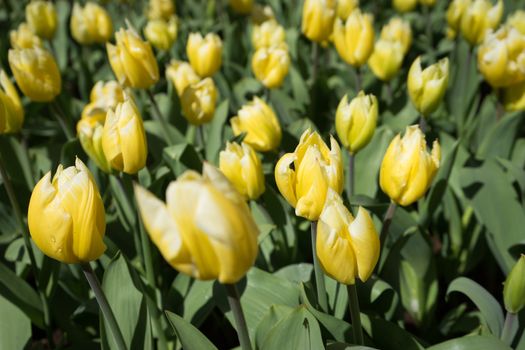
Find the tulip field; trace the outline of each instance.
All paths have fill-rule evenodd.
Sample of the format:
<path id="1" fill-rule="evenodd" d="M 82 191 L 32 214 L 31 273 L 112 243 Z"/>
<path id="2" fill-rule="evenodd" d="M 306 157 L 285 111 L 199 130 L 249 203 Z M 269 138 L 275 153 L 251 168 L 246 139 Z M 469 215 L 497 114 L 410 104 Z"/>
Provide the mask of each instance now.
<path id="1" fill-rule="evenodd" d="M 0 350 L 36 349 L 197 350 L 232 349 L 247 350 L 422 350 L 525 350 L 525 0 L 1 0 L 0 9 Z"/>

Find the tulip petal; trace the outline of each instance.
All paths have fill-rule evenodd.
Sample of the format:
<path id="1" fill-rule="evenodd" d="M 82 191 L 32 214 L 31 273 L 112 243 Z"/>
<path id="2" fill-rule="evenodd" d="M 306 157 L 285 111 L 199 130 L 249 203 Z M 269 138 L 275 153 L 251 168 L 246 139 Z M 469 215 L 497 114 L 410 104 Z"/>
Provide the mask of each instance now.
<path id="1" fill-rule="evenodd" d="M 296 160 L 296 155 L 292 153 L 287 153 L 280 158 L 275 167 L 275 180 L 278 188 L 280 192 L 288 202 L 291 206 L 295 208 L 297 203 L 297 198 L 295 186 L 296 182 L 296 172 L 290 167 Z"/>
<path id="2" fill-rule="evenodd" d="M 358 275 L 361 281 L 365 282 L 371 275 L 379 258 L 380 250 L 380 241 L 372 219 L 368 211 L 361 207 L 359 207 L 358 213 L 355 219 L 349 226 L 349 233 L 351 237 L 351 244 L 356 257 Z"/>

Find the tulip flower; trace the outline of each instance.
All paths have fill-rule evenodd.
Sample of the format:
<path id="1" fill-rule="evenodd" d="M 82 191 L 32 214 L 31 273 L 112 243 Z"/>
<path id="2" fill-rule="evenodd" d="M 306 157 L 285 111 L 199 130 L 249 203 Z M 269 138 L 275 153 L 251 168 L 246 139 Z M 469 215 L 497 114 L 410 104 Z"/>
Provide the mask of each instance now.
<path id="1" fill-rule="evenodd" d="M 252 32 L 252 44 L 256 50 L 261 48 L 275 46 L 279 46 L 280 44 L 285 42 L 285 32 L 283 27 L 278 24 L 275 20 L 266 21 L 259 25 L 255 25 Z"/>
<path id="2" fill-rule="evenodd" d="M 447 8 L 446 17 L 448 25 L 448 29 L 451 34 L 452 39 L 460 29 L 461 21 L 463 15 L 467 9 L 471 4 L 471 0 L 452 0 Z"/>
<path id="3" fill-rule="evenodd" d="M 74 165 L 64 169 L 60 164 L 54 176 L 49 172 L 37 183 L 31 195 L 28 210 L 28 224 L 30 233 L 35 243 L 43 253 L 52 258 L 65 263 L 79 263 L 92 261 L 100 257 L 106 249 L 103 239 L 106 224 L 104 206 L 99 191 L 91 173 L 82 161 L 77 158 Z"/>
<path id="4" fill-rule="evenodd" d="M 349 104 L 346 94 L 339 104 L 336 113 L 335 124 L 337 133 L 341 142 L 348 150 L 352 154 L 356 153 L 370 142 L 376 127 L 378 112 L 378 103 L 377 98 L 373 95 L 366 95 L 361 90 L 358 95 Z"/>
<path id="5" fill-rule="evenodd" d="M 381 39 L 379 39 L 375 44 L 373 52 L 368 61 L 368 64 L 375 76 L 384 81 L 388 82 L 398 73 L 401 67 L 404 57 L 402 44 L 397 41 L 392 41 Z"/>
<path id="6" fill-rule="evenodd" d="M 27 97 L 34 101 L 41 102 L 48 102 L 53 100 L 61 91 L 61 78 L 59 70 L 55 60 L 50 52 L 37 46 L 32 48 L 22 49 L 11 49 L 8 53 L 8 61 L 18 86 Z"/>
<path id="7" fill-rule="evenodd" d="M 166 193 L 166 204 L 145 189 L 137 185 L 135 187 L 135 194 L 140 214 L 148 233 L 166 261 L 177 270 L 198 279 L 205 280 L 215 279 L 224 284 L 233 284 L 240 280 L 253 265 L 258 252 L 257 237 L 259 232 L 251 213 L 244 199 L 227 179 L 219 170 L 205 162 L 202 175 L 189 170 L 169 184 Z"/>
<path id="8" fill-rule="evenodd" d="M 359 9 L 354 9 L 345 22 L 339 19 L 336 20 L 333 32 L 333 40 L 337 51 L 341 58 L 347 63 L 355 67 L 360 67 L 366 62 L 372 53 L 374 46 L 374 38 L 373 17 L 369 14 L 362 14 Z"/>
<path id="9" fill-rule="evenodd" d="M 18 94 L 15 87 L 6 74 L 4 70 L 0 70 L 0 134 L 7 133 L 16 133 L 21 129 L 24 119 L 24 111 Z"/>
<path id="10" fill-rule="evenodd" d="M 264 176 L 261 161 L 252 147 L 245 143 L 240 144 L 227 142 L 226 149 L 220 152 L 219 159 L 219 168 L 241 195 L 248 199 L 256 200 L 265 190 Z"/>
<path id="11" fill-rule="evenodd" d="M 269 20 L 275 20 L 275 16 L 271 7 L 267 5 L 263 5 L 256 3 L 253 6 L 251 16 L 252 21 L 255 25 L 259 25 Z"/>
<path id="12" fill-rule="evenodd" d="M 254 100 L 245 105 L 239 110 L 237 115 L 231 119 L 231 124 L 234 134 L 237 136 L 243 133 L 247 133 L 243 141 L 258 151 L 263 152 L 274 150 L 281 144 L 282 133 L 278 118 L 270 106 L 260 98 L 254 96 Z"/>
<path id="13" fill-rule="evenodd" d="M 252 70 L 256 78 L 267 88 L 271 89 L 280 87 L 288 73 L 290 64 L 290 58 L 287 45 L 283 42 L 281 45 L 270 47 L 265 47 L 257 49 L 252 58 Z"/>
<path id="14" fill-rule="evenodd" d="M 396 11 L 403 13 L 412 11 L 417 5 L 417 0 L 392 0 L 392 4 Z"/>
<path id="15" fill-rule="evenodd" d="M 333 137 L 330 137 L 331 149 L 324 143 L 319 134 L 308 129 L 302 135 L 298 145 L 293 153 L 287 153 L 280 158 L 275 167 L 275 178 L 278 189 L 289 204 L 293 206 L 297 215 L 312 221 L 318 220 L 323 208 L 329 187 L 340 194 L 343 189 L 343 179 L 342 157 L 340 147 Z"/>
<path id="16" fill-rule="evenodd" d="M 159 71 L 156 59 L 149 43 L 142 40 L 138 34 L 134 30 L 130 29 L 124 30 L 122 27 L 116 34 L 116 46 L 108 43 L 106 45 L 109 61 L 113 71 L 119 82 L 125 86 L 145 89 L 156 83 L 159 78 Z"/>
<path id="17" fill-rule="evenodd" d="M 113 32 L 113 27 L 111 18 L 105 9 L 96 3 L 88 2 L 83 7 L 77 3 L 74 4 L 71 17 L 70 26 L 71 33 L 73 37 L 79 44 L 86 45 L 97 43 L 105 43 L 110 39 Z"/>
<path id="18" fill-rule="evenodd" d="M 82 117 L 77 124 L 77 134 L 83 149 L 86 153 L 95 163 L 101 170 L 107 173 L 111 172 L 111 166 L 105 156 L 103 151 L 102 142 L 102 138 L 104 126 L 104 120 L 101 121 L 99 117 L 95 115 L 95 117 Z"/>
<path id="19" fill-rule="evenodd" d="M 302 13 L 302 33 L 310 40 L 319 43 L 327 40 L 332 32 L 336 12 L 337 0 L 305 0 Z"/>
<path id="20" fill-rule="evenodd" d="M 186 48 L 187 56 L 192 67 L 199 76 L 203 78 L 206 77 L 211 77 L 214 73 L 218 71 L 222 63 L 222 42 L 219 36 L 210 32 L 204 37 L 199 33 L 191 33 L 189 36 Z"/>
<path id="21" fill-rule="evenodd" d="M 107 114 L 102 135 L 102 144 L 103 152 L 107 160 L 113 169 L 130 174 L 135 174 L 145 166 L 147 157 L 147 143 L 142 118 L 135 103 L 131 98 L 127 98 L 124 102 L 118 104 L 115 110 L 110 109 Z"/>
<path id="22" fill-rule="evenodd" d="M 394 202 L 402 206 L 407 206 L 413 203 L 422 197 L 426 192 L 430 186 L 440 164 L 441 152 L 438 140 L 434 141 L 431 153 L 427 152 L 427 147 L 424 135 L 417 125 L 407 127 L 404 137 L 399 134 L 395 137 L 388 147 L 383 159 L 380 170 L 380 184 L 381 188 L 390 198 Z"/>
<path id="23" fill-rule="evenodd" d="M 496 5 L 492 6 L 490 0 L 473 0 L 462 14 L 460 27 L 463 37 L 472 45 L 476 45 L 482 42 L 486 34 L 489 29 L 495 29 L 500 23 L 503 12 L 503 2 L 499 0 Z"/>
<path id="24" fill-rule="evenodd" d="M 506 111 L 521 111 L 525 110 L 525 80 L 523 82 L 503 88 L 501 91 L 502 99 L 502 103 Z"/>
<path id="25" fill-rule="evenodd" d="M 168 51 L 171 47 L 175 41 L 177 37 L 177 19 L 174 15 L 168 21 L 160 19 L 154 20 L 150 20 L 147 24 L 144 30 L 144 34 L 147 40 L 156 48 L 163 51 Z"/>
<path id="26" fill-rule="evenodd" d="M 12 48 L 16 49 L 20 49 L 37 47 L 42 47 L 43 45 L 41 39 L 33 33 L 27 23 L 21 23 L 16 30 L 13 30 L 9 32 L 10 43 Z"/>
<path id="27" fill-rule="evenodd" d="M 178 95 L 180 97 L 182 96 L 184 91 L 188 86 L 199 82 L 200 80 L 199 76 L 195 72 L 189 63 L 181 61 L 175 60 L 171 60 L 170 64 L 166 67 L 166 76 L 172 83 L 175 87 Z"/>
<path id="28" fill-rule="evenodd" d="M 169 20 L 169 18 L 175 14 L 175 5 L 174 0 L 149 0 L 148 7 L 147 16 L 149 20 L 153 20 L 160 19 Z"/>
<path id="29" fill-rule="evenodd" d="M 218 93 L 212 78 L 206 78 L 197 83 L 189 85 L 184 91 L 181 98 L 182 109 L 184 117 L 188 120 L 188 122 L 194 125 L 201 125 L 210 122 L 214 115 L 216 102 Z"/>
<path id="30" fill-rule="evenodd" d="M 337 17 L 343 20 L 343 21 L 347 19 L 351 12 L 355 9 L 359 7 L 359 0 L 338 0 L 337 2 L 337 6 L 336 13 Z"/>
<path id="31" fill-rule="evenodd" d="M 525 305 L 525 255 L 521 254 L 521 255 L 509 274 L 504 284 L 503 297 L 504 295 L 504 302 L 506 310 L 511 313 L 516 314 L 522 310 Z"/>
<path id="32" fill-rule="evenodd" d="M 36 0 L 29 3 L 25 9 L 26 20 L 29 26 L 34 33 L 41 38 L 51 40 L 55 33 L 57 25 L 57 13 L 53 3 L 49 1 Z"/>
<path id="33" fill-rule="evenodd" d="M 229 5 L 236 13 L 244 15 L 249 14 L 251 13 L 253 6 L 253 0 L 229 0 Z"/>
<path id="34" fill-rule="evenodd" d="M 359 207 L 357 217 L 353 217 L 349 210 L 345 207 L 339 194 L 332 189 L 328 189 L 326 201 L 318 222 L 317 228 L 316 251 L 320 264 L 327 275 L 344 284 L 355 284 L 356 277 L 365 282 L 370 277 L 379 259 L 380 247 L 379 237 L 370 214 L 363 207 Z"/>
<path id="35" fill-rule="evenodd" d="M 106 82 L 98 81 L 93 87 L 90 93 L 90 100 L 92 103 L 96 103 L 97 107 L 104 109 L 105 111 L 116 108 L 117 104 L 125 100 L 124 92 L 121 86 L 117 82 L 112 80 Z"/>
<path id="36" fill-rule="evenodd" d="M 507 25 L 514 28 L 518 31 L 523 35 L 525 35 L 525 10 L 518 10 L 509 16 L 506 22 Z"/>
<path id="37" fill-rule="evenodd" d="M 411 45 L 412 41 L 412 31 L 409 22 L 402 19 L 398 17 L 392 17 L 389 21 L 381 30 L 380 39 L 401 43 L 403 55 L 407 53 Z"/>
<path id="38" fill-rule="evenodd" d="M 443 98 L 448 85 L 449 71 L 449 63 L 448 58 L 441 59 L 436 63 L 422 70 L 420 62 L 420 57 L 417 57 L 410 69 L 408 75 L 407 88 L 412 102 L 416 108 L 423 116 L 427 116 L 437 109 Z"/>

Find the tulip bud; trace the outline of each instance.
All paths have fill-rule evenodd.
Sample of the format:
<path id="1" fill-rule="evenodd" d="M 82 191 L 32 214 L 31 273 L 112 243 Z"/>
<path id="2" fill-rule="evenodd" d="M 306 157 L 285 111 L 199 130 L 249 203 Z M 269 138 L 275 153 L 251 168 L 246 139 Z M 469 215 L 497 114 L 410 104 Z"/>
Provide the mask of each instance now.
<path id="1" fill-rule="evenodd" d="M 478 50 L 478 66 L 479 70 L 491 86 L 496 87 L 503 87 L 515 84 L 525 80 L 525 36 L 512 27 L 503 26 L 494 33 L 488 33 Z"/>
<path id="2" fill-rule="evenodd" d="M 281 45 L 272 47 L 264 47 L 256 50 L 252 58 L 252 70 L 256 78 L 267 88 L 271 89 L 280 87 L 288 73 L 290 64 L 290 57 L 286 44 L 282 43 Z"/>
<path id="3" fill-rule="evenodd" d="M 193 171 L 188 171 L 169 184 L 166 193 L 166 204 L 140 186 L 135 185 L 135 195 L 143 222 L 148 233 L 166 261 L 177 270 L 198 279 L 204 280 L 217 279 L 220 283 L 229 284 L 238 282 L 254 264 L 258 252 L 257 237 L 259 232 L 249 208 L 243 198 L 219 170 L 205 162 L 203 166 L 203 176 Z"/>
<path id="4" fill-rule="evenodd" d="M 417 5 L 417 0 L 392 0 L 392 4 L 396 11 L 403 13 L 412 11 Z"/>
<path id="5" fill-rule="evenodd" d="M 77 3 L 74 4 L 71 17 L 70 28 L 72 36 L 79 44 L 86 45 L 97 43 L 105 43 L 110 39 L 113 32 L 113 28 L 111 18 L 105 9 L 97 4 L 92 2 L 87 2 L 84 7 L 83 7 Z"/>
<path id="6" fill-rule="evenodd" d="M 507 25 L 514 28 L 518 31 L 523 35 L 525 35 L 525 11 L 523 10 L 518 10 L 513 13 L 513 14 L 509 16 L 506 22 Z"/>
<path id="7" fill-rule="evenodd" d="M 147 15 L 149 20 L 153 20 L 160 19 L 169 20 L 169 18 L 175 14 L 175 5 L 173 0 L 149 0 Z"/>
<path id="8" fill-rule="evenodd" d="M 521 111 L 525 110 L 525 80 L 523 82 L 503 88 L 501 91 L 503 105 L 506 111 Z"/>
<path id="9" fill-rule="evenodd" d="M 8 53 L 8 61 L 18 86 L 27 97 L 34 101 L 41 102 L 48 102 L 53 100 L 61 91 L 61 78 L 59 70 L 55 60 L 51 53 L 45 49 L 38 47 L 23 49 L 10 49 Z"/>
<path id="10" fill-rule="evenodd" d="M 503 12 L 503 1 L 498 0 L 497 4 L 491 7 L 491 2 L 488 0 L 475 0 L 466 8 L 461 17 L 461 24 L 460 28 L 463 36 L 471 45 L 476 45 L 482 42 L 486 34 L 489 29 L 494 29 L 499 25 Z"/>
<path id="11" fill-rule="evenodd" d="M 122 103 L 119 103 L 114 111 L 110 109 L 107 114 L 103 130 L 102 139 L 103 152 L 107 160 L 113 169 L 130 174 L 135 174 L 145 166 L 147 157 L 147 142 L 142 119 L 137 107 L 132 99 L 128 98 Z"/>
<path id="12" fill-rule="evenodd" d="M 251 13 L 253 6 L 253 0 L 229 0 L 229 5 L 236 13 L 244 15 L 249 14 Z"/>
<path id="13" fill-rule="evenodd" d="M 336 13 L 337 17 L 343 20 L 343 21 L 347 19 L 351 12 L 355 9 L 359 7 L 359 0 L 338 0 L 337 2 L 337 6 Z"/>
<path id="14" fill-rule="evenodd" d="M 451 32 L 452 39 L 460 29 L 461 19 L 466 10 L 470 5 L 472 0 L 452 0 L 449 5 L 446 13 L 446 17 L 448 25 L 448 27 Z"/>
<path id="15" fill-rule="evenodd" d="M 175 41 L 177 37 L 177 18 L 174 16 L 167 21 L 161 19 L 155 20 L 150 20 L 147 24 L 144 30 L 144 34 L 147 40 L 156 48 L 163 51 L 168 51 L 171 47 Z"/>
<path id="16" fill-rule="evenodd" d="M 0 70 L 0 133 L 16 133 L 21 129 L 24 119 L 24 111 L 19 97 L 15 87 L 6 74 L 4 70 Z"/>
<path id="17" fill-rule="evenodd" d="M 271 7 L 267 5 L 266 6 L 260 5 L 262 4 L 255 3 L 252 10 L 251 17 L 252 20 L 254 24 L 258 25 L 263 23 L 266 21 L 271 20 L 275 20 L 275 16 Z"/>
<path id="18" fill-rule="evenodd" d="M 434 141 L 431 153 L 427 153 L 427 147 L 424 135 L 417 125 L 407 127 L 402 139 L 399 133 L 392 141 L 387 149 L 382 162 L 380 170 L 380 184 L 381 188 L 393 201 L 402 206 L 407 206 L 413 203 L 422 197 L 430 186 L 440 164 L 441 152 L 438 140 Z"/>
<path id="19" fill-rule="evenodd" d="M 375 43 L 374 50 L 368 61 L 368 64 L 375 76 L 384 81 L 390 81 L 400 70 L 404 57 L 403 48 L 400 42 L 381 39 Z"/>
<path id="20" fill-rule="evenodd" d="M 86 153 L 95 163 L 101 170 L 107 173 L 111 172 L 111 166 L 105 156 L 103 151 L 102 142 L 102 138 L 104 126 L 103 120 L 100 120 L 99 116 L 92 117 L 82 117 L 77 124 L 77 134 L 83 149 Z"/>
<path id="21" fill-rule="evenodd" d="M 159 78 L 159 71 L 156 59 L 149 43 L 142 40 L 136 32 L 130 29 L 126 30 L 122 28 L 116 34 L 116 46 L 107 42 L 106 47 L 110 64 L 117 79 L 121 84 L 135 88 L 140 88 L 145 89 L 156 83 Z"/>
<path id="22" fill-rule="evenodd" d="M 311 221 L 318 220 L 324 205 L 329 187 L 340 194 L 343 189 L 343 172 L 341 150 L 334 138 L 330 136 L 331 150 L 325 144 L 317 132 L 311 132 L 309 128 L 302 135 L 298 145 L 293 153 L 287 153 L 280 158 L 275 167 L 275 178 L 277 186 L 283 196 L 295 209 L 295 214 Z"/>
<path id="23" fill-rule="evenodd" d="M 448 58 L 441 59 L 436 63 L 422 70 L 420 62 L 420 57 L 417 57 L 410 69 L 408 75 L 407 88 L 412 102 L 416 108 L 423 116 L 427 116 L 437 109 L 443 98 L 448 85 L 449 71 L 449 63 Z"/>
<path id="24" fill-rule="evenodd" d="M 327 275 L 344 284 L 354 284 L 357 276 L 363 283 L 370 277 L 379 259 L 380 247 L 379 237 L 370 214 L 363 207 L 359 207 L 358 215 L 354 218 L 342 201 L 340 195 L 329 188 L 325 205 L 317 225 L 316 254 L 323 269 Z"/>
<path id="25" fill-rule="evenodd" d="M 305 0 L 302 13 L 302 32 L 309 40 L 320 43 L 327 40 L 332 32 L 336 12 L 337 0 Z"/>
<path id="26" fill-rule="evenodd" d="M 362 14 L 359 9 L 355 9 L 349 16 L 344 24 L 340 19 L 336 20 L 333 32 L 333 38 L 336 49 L 341 58 L 347 63 L 358 68 L 365 63 L 372 53 L 374 45 L 374 38 L 373 17 L 369 14 Z"/>
<path id="27" fill-rule="evenodd" d="M 348 149 L 351 154 L 355 154 L 361 149 L 368 144 L 372 137 L 376 127 L 378 112 L 378 103 L 377 98 L 373 95 L 366 95 L 361 90 L 358 95 L 349 104 L 346 94 L 339 104 L 336 113 L 335 124 L 337 133 L 342 144 Z"/>
<path id="28" fill-rule="evenodd" d="M 125 98 L 123 88 L 115 81 L 109 81 L 105 83 L 99 80 L 93 87 L 90 93 L 90 102 L 96 103 L 97 107 L 104 109 L 106 111 L 110 109 L 115 109 L 118 103 L 124 102 Z"/>
<path id="29" fill-rule="evenodd" d="M 31 195 L 28 210 L 28 224 L 30 233 L 35 243 L 44 254 L 52 258 L 65 263 L 80 263 L 92 261 L 100 257 L 106 249 L 103 239 L 106 224 L 104 206 L 99 191 L 90 171 L 78 157 L 74 165 L 65 169 L 60 164 L 53 178 L 50 171 L 37 183 Z"/>
<path id="30" fill-rule="evenodd" d="M 47 1 L 37 0 L 29 3 L 25 9 L 26 20 L 29 26 L 34 33 L 41 38 L 51 40 L 55 33 L 57 25 L 57 14 L 53 3 Z"/>
<path id="31" fill-rule="evenodd" d="M 258 198 L 265 190 L 264 176 L 261 161 L 252 147 L 245 143 L 240 144 L 227 142 L 226 149 L 220 152 L 219 167 L 220 169 L 241 195 L 242 194 L 245 198 L 254 200 Z"/>
<path id="32" fill-rule="evenodd" d="M 405 21 L 398 17 L 392 17 L 389 21 L 381 30 L 380 39 L 391 41 L 399 42 L 402 47 L 403 56 L 407 53 L 411 45 L 412 41 L 412 32 L 409 21 Z"/>
<path id="33" fill-rule="evenodd" d="M 178 95 L 180 97 L 182 96 L 184 91 L 189 85 L 194 84 L 199 82 L 200 80 L 198 76 L 194 71 L 190 64 L 186 62 L 175 60 L 171 60 L 170 64 L 166 67 L 166 76 L 172 83 L 175 87 Z"/>
<path id="34" fill-rule="evenodd" d="M 505 308 L 510 313 L 516 314 L 522 310 L 525 305 L 525 255 L 522 254 L 512 269 L 507 278 L 504 284 L 504 288 L 503 292 Z"/>
<path id="35" fill-rule="evenodd" d="M 219 36 L 210 32 L 203 38 L 200 33 L 191 33 L 189 36 L 186 48 L 187 56 L 192 67 L 200 77 L 211 77 L 214 73 L 218 71 L 222 63 L 222 42 Z"/>
<path id="36" fill-rule="evenodd" d="M 20 49 L 38 47 L 42 47 L 42 43 L 41 39 L 32 32 L 27 23 L 21 23 L 16 30 L 12 30 L 9 34 L 11 47 L 15 49 Z"/>
<path id="37" fill-rule="evenodd" d="M 259 25 L 255 25 L 253 29 L 252 36 L 252 44 L 256 50 L 261 48 L 275 46 L 279 46 L 280 44 L 285 42 L 285 32 L 283 27 L 278 24 L 275 20 L 269 20 Z"/>
<path id="38" fill-rule="evenodd" d="M 190 123 L 194 125 L 201 125 L 210 122 L 214 116 L 217 97 L 218 93 L 212 78 L 206 78 L 197 83 L 189 85 L 183 92 L 181 99 L 183 114 L 188 121 Z"/>
<path id="39" fill-rule="evenodd" d="M 231 124 L 234 134 L 237 136 L 243 133 L 247 133 L 243 141 L 258 151 L 263 152 L 274 150 L 280 145 L 282 134 L 281 128 L 277 117 L 271 107 L 258 97 L 254 97 L 254 100 L 245 105 L 238 111 L 238 115 L 231 119 Z"/>

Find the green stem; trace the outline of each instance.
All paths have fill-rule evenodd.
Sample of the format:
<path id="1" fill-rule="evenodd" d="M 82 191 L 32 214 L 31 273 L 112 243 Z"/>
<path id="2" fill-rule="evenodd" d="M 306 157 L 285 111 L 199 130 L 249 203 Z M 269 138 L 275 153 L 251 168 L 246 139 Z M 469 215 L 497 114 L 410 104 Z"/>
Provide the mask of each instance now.
<path id="1" fill-rule="evenodd" d="M 311 239 L 312 251 L 316 284 L 318 302 L 320 306 L 323 311 L 328 311 L 328 305 L 325 286 L 324 275 L 317 256 L 316 249 L 317 225 L 317 221 L 311 221 Z"/>
<path id="2" fill-rule="evenodd" d="M 348 184 L 348 199 L 350 204 L 350 199 L 354 194 L 354 182 L 355 162 L 355 156 L 351 153 L 349 153 L 349 163 Z"/>
<path id="3" fill-rule="evenodd" d="M 314 84 L 317 79 L 318 72 L 319 56 L 319 45 L 315 42 L 313 42 L 312 45 L 312 54 L 311 52 L 312 58 L 312 75 L 311 77 L 312 81 L 312 85 Z"/>
<path id="4" fill-rule="evenodd" d="M 226 288 L 228 301 L 234 317 L 237 329 L 238 338 L 241 346 L 241 350 L 251 350 L 252 348 L 250 340 L 246 322 L 240 301 L 240 297 L 239 293 L 235 284 L 224 284 L 225 288 Z"/>
<path id="5" fill-rule="evenodd" d="M 392 201 L 391 201 L 388 208 L 383 220 L 383 224 L 380 235 L 380 251 L 382 251 L 387 237 L 390 225 L 391 222 L 395 212 L 396 206 L 396 204 Z"/>
<path id="6" fill-rule="evenodd" d="M 196 126 L 197 130 L 196 129 L 199 145 L 203 151 L 204 152 L 206 142 L 205 138 L 204 125 L 200 125 Z"/>
<path id="7" fill-rule="evenodd" d="M 168 128 L 169 128 L 168 122 L 167 121 L 162 115 L 159 108 L 152 91 L 146 88 L 146 92 L 152 104 L 152 106 L 154 110 L 153 116 L 158 120 L 161 125 L 162 131 L 164 135 L 165 142 L 170 146 L 174 144 L 174 140 L 173 140 Z"/>
<path id="8" fill-rule="evenodd" d="M 355 67 L 354 71 L 355 75 L 355 80 L 356 94 L 357 94 L 361 91 L 362 87 L 362 86 L 361 67 Z"/>
<path id="9" fill-rule="evenodd" d="M 347 285 L 348 296 L 350 313 L 351 317 L 352 327 L 354 338 L 354 343 L 358 345 L 364 345 L 364 341 L 361 323 L 359 303 L 355 284 Z"/>
<path id="10" fill-rule="evenodd" d="M 428 128 L 428 124 L 424 116 L 422 114 L 419 119 L 419 127 L 423 134 L 425 134 Z"/>
<path id="11" fill-rule="evenodd" d="M 510 346 L 516 333 L 516 329 L 517 325 L 514 323 L 518 322 L 517 315 L 513 313 L 509 312 L 507 312 L 503 328 L 502 330 L 500 339 L 506 344 Z"/>
<path id="12" fill-rule="evenodd" d="M 102 289 L 99 281 L 89 263 L 82 263 L 81 267 L 87 280 L 95 295 L 95 297 L 103 314 L 104 318 L 107 322 L 110 329 L 112 333 L 118 349 L 121 350 L 126 350 L 127 348 L 126 344 L 113 312 L 104 293 Z"/>
<path id="13" fill-rule="evenodd" d="M 74 140 L 75 136 L 69 124 L 69 120 L 55 99 L 51 102 L 51 106 L 54 111 L 54 115 L 63 131 L 68 141 Z"/>
<path id="14" fill-rule="evenodd" d="M 428 54 L 432 61 L 434 60 L 433 45 L 432 21 L 432 17 L 431 16 L 432 12 L 429 6 L 423 6 L 426 19 L 426 34 L 428 41 Z"/>

